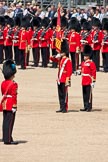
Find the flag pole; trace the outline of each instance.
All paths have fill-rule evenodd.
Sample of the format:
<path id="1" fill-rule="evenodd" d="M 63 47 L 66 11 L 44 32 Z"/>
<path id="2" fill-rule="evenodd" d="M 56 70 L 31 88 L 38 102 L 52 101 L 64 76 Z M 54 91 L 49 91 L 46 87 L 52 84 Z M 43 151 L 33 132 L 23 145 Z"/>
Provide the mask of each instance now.
<path id="1" fill-rule="evenodd" d="M 57 15 L 57 20 L 56 33 L 56 40 L 55 44 L 56 48 L 56 51 L 60 53 L 61 49 L 61 17 L 60 13 L 61 5 L 59 1 L 58 6 L 57 13 L 58 17 Z"/>

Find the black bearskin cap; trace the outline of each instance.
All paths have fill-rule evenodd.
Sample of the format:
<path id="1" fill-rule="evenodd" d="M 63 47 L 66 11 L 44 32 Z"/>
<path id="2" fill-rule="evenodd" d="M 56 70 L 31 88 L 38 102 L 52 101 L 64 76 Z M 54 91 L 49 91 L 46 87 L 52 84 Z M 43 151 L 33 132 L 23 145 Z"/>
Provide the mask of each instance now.
<path id="1" fill-rule="evenodd" d="M 85 45 L 84 48 L 83 55 L 86 56 L 87 56 L 91 57 L 92 55 L 92 49 L 90 45 Z"/>
<path id="2" fill-rule="evenodd" d="M 102 27 L 103 30 L 107 30 L 108 32 L 108 21 L 104 23 Z"/>
<path id="3" fill-rule="evenodd" d="M 21 27 L 27 28 L 28 26 L 28 21 L 26 17 L 23 17 L 21 21 Z"/>
<path id="4" fill-rule="evenodd" d="M 64 39 L 61 43 L 61 53 L 65 53 L 66 55 L 67 57 L 69 53 L 69 46 L 67 40 Z"/>
<path id="5" fill-rule="evenodd" d="M 56 28 L 57 24 L 57 17 L 54 17 L 52 20 L 52 26 L 55 26 Z"/>
<path id="6" fill-rule="evenodd" d="M 74 19 L 72 18 L 69 23 L 69 29 L 73 29 L 77 32 L 80 32 L 81 28 L 79 21 L 75 18 Z"/>
<path id="7" fill-rule="evenodd" d="M 14 25 L 14 20 L 11 18 L 10 17 L 7 21 L 7 25 L 8 23 L 12 28 Z"/>
<path id="8" fill-rule="evenodd" d="M 44 26 L 45 28 L 49 25 L 50 21 L 49 18 L 45 17 L 45 18 L 41 20 L 41 26 Z"/>
<path id="9" fill-rule="evenodd" d="M 68 26 L 68 22 L 67 18 L 63 16 L 62 18 L 61 16 L 61 27 L 67 27 Z"/>
<path id="10" fill-rule="evenodd" d="M 2 16 L 0 16 L 0 25 L 5 26 L 5 18 Z"/>
<path id="11" fill-rule="evenodd" d="M 16 66 L 12 60 L 6 60 L 3 65 L 3 69 L 2 72 L 4 76 L 4 78 L 7 80 L 11 78 L 9 77 L 12 77 L 16 72 Z"/>
<path id="12" fill-rule="evenodd" d="M 19 17 L 16 17 L 14 20 L 14 25 L 16 26 L 20 26 L 21 25 L 21 21 Z"/>
<path id="13" fill-rule="evenodd" d="M 92 28 L 91 24 L 88 22 L 84 22 L 82 26 L 82 29 L 85 30 L 86 30 L 90 31 Z"/>
<path id="14" fill-rule="evenodd" d="M 84 23 L 88 21 L 84 18 L 83 17 L 80 21 L 81 27 L 83 24 Z"/>
<path id="15" fill-rule="evenodd" d="M 32 22 L 33 26 L 39 27 L 40 25 L 39 18 L 38 20 L 35 16 L 35 19 L 34 17 Z"/>
<path id="16" fill-rule="evenodd" d="M 108 23 L 108 18 L 103 18 L 102 21 L 102 29 L 104 25 L 104 24 Z"/>
<path id="17" fill-rule="evenodd" d="M 101 24 L 99 19 L 94 17 L 92 19 L 92 26 L 95 26 L 100 28 Z"/>

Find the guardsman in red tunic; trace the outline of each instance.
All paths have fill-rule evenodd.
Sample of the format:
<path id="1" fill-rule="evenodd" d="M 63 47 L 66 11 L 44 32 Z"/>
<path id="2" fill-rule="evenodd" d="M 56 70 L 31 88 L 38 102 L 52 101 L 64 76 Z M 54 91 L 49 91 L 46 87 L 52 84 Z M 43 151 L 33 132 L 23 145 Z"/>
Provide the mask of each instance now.
<path id="1" fill-rule="evenodd" d="M 39 43 L 40 29 L 40 23 L 38 19 L 36 18 L 34 18 L 33 21 L 33 28 L 31 41 L 30 45 L 32 49 L 33 57 L 33 64 L 34 62 L 33 66 L 35 67 L 38 67 L 40 58 L 40 52 Z"/>
<path id="2" fill-rule="evenodd" d="M 97 71 L 99 71 L 100 61 L 100 52 L 102 40 L 102 31 L 100 29 L 100 23 L 99 19 L 95 18 L 94 17 L 92 25 L 93 29 L 92 34 L 91 32 L 92 40 L 92 47 L 93 51 L 92 60 L 95 62 Z"/>
<path id="3" fill-rule="evenodd" d="M 94 62 L 90 59 L 92 54 L 92 49 L 90 45 L 85 45 L 83 53 L 84 55 L 84 60 L 81 65 L 82 82 L 82 88 L 83 96 L 83 100 L 84 108 L 79 110 L 82 111 L 86 111 L 88 112 L 92 110 L 92 88 L 94 88 L 94 86 L 96 79 L 96 67 Z"/>
<path id="4" fill-rule="evenodd" d="M 80 38 L 81 40 L 80 35 L 77 31 L 78 25 L 79 25 L 78 21 L 73 21 L 73 19 L 70 23 L 70 27 L 69 40 L 69 50 L 72 62 L 73 73 L 77 74 L 76 73 L 76 71 L 78 67 L 79 62 L 78 64 L 79 60 L 78 62 L 79 59 L 79 56 L 78 55 L 80 51 Z"/>
<path id="5" fill-rule="evenodd" d="M 1 83 L 1 87 L 2 97 L 1 103 L 3 111 L 3 140 L 4 144 L 8 144 L 9 145 L 14 144 L 18 144 L 18 142 L 14 141 L 13 142 L 12 134 L 15 118 L 16 113 L 17 109 L 17 94 L 18 84 L 13 80 L 15 76 L 16 71 L 16 67 L 13 61 L 9 60 L 5 61 L 7 62 L 4 62 L 3 66 L 3 70 L 2 70 L 5 80 Z"/>
<path id="6" fill-rule="evenodd" d="M 3 31 L 5 23 L 5 21 L 4 17 L 0 17 L 0 64 L 2 64 L 4 59 L 4 55 L 3 51 L 4 47 L 4 36 Z"/>
<path id="7" fill-rule="evenodd" d="M 39 43 L 40 45 L 39 44 L 41 51 L 42 63 L 42 67 L 46 68 L 48 63 L 48 56 L 49 52 L 48 54 L 49 42 L 49 38 L 48 25 L 49 23 L 45 17 L 41 22 L 41 25 L 42 29 L 40 31 Z"/>
<path id="8" fill-rule="evenodd" d="M 84 22 L 82 26 L 83 33 L 82 31 L 81 34 L 81 41 L 80 39 L 81 45 L 81 62 L 84 61 L 84 55 L 83 54 L 84 46 L 88 44 L 91 45 L 92 42 L 91 37 L 91 31 L 92 27 L 89 22 Z"/>
<path id="9" fill-rule="evenodd" d="M 103 66 L 104 72 L 108 72 L 108 22 L 105 22 L 103 26 L 103 30 L 102 43 L 102 47 L 101 47 L 103 62 Z M 107 21 L 108 21 L 108 20 L 107 19 Z"/>
<path id="10" fill-rule="evenodd" d="M 12 43 L 13 37 L 13 28 L 12 27 L 14 26 L 14 22 L 12 18 L 8 18 L 7 20 L 7 24 L 4 29 L 4 43 L 5 57 L 6 61 L 8 59 L 13 59 L 13 53 L 12 49 L 13 41 Z"/>
<path id="11" fill-rule="evenodd" d="M 15 26 L 13 30 L 13 34 L 14 32 L 13 37 L 13 42 L 14 54 L 14 58 L 16 65 L 20 65 L 20 55 L 19 44 L 19 40 L 20 26 L 20 18 L 16 18 L 15 21 Z"/>
<path id="12" fill-rule="evenodd" d="M 20 40 L 19 43 L 20 55 L 20 59 L 21 69 L 26 69 L 27 63 L 27 54 L 30 47 L 30 40 L 28 31 L 26 29 L 27 25 L 26 18 L 23 18 L 21 24 L 21 28 L 19 36 Z"/>
<path id="13" fill-rule="evenodd" d="M 60 54 L 57 54 L 57 56 L 54 56 L 50 57 L 51 60 L 57 62 L 58 62 L 59 66 L 58 75 L 57 83 L 58 89 L 59 102 L 60 106 L 60 110 L 55 111 L 58 112 L 66 113 L 68 110 L 68 86 L 70 86 L 70 80 L 72 73 L 72 64 L 71 60 L 67 57 L 69 53 L 69 50 L 67 40 L 63 40 L 61 44 L 61 50 Z"/>

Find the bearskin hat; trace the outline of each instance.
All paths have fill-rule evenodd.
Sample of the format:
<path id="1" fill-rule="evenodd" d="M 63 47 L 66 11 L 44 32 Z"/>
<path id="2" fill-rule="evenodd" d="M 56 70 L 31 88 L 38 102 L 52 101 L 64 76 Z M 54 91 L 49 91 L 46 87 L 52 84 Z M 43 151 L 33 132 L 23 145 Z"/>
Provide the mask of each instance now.
<path id="1" fill-rule="evenodd" d="M 7 15 L 4 16 L 5 22 L 6 25 L 7 23 L 7 21 L 10 17 Z"/>
<path id="2" fill-rule="evenodd" d="M 88 21 L 84 18 L 83 17 L 80 21 L 81 27 L 83 24 L 84 23 Z"/>
<path id="3" fill-rule="evenodd" d="M 107 30 L 108 32 L 108 21 L 104 23 L 102 27 L 103 30 Z"/>
<path id="4" fill-rule="evenodd" d="M 92 28 L 91 24 L 88 22 L 84 22 L 82 26 L 82 29 L 85 30 L 86 30 L 90 31 Z"/>
<path id="5" fill-rule="evenodd" d="M 52 20 L 52 26 L 55 26 L 56 28 L 57 24 L 57 17 L 54 17 Z"/>
<path id="6" fill-rule="evenodd" d="M 86 56 L 90 56 L 91 58 L 92 54 L 92 49 L 90 45 L 85 45 L 84 48 L 83 55 Z"/>
<path id="7" fill-rule="evenodd" d="M 7 24 L 9 24 L 12 28 L 14 25 L 14 20 L 13 19 L 9 17 L 7 20 Z"/>
<path id="8" fill-rule="evenodd" d="M 5 24 L 9 25 L 8 24 L 12 27 L 14 26 L 14 20 L 7 15 L 3 17 L 5 18 Z"/>
<path id="9" fill-rule="evenodd" d="M 23 17 L 21 21 L 21 27 L 27 28 L 28 26 L 28 21 L 26 17 Z"/>
<path id="10" fill-rule="evenodd" d="M 106 24 L 108 22 L 108 18 L 103 18 L 102 21 L 102 29 L 105 23 Z"/>
<path id="11" fill-rule="evenodd" d="M 44 26 L 45 28 L 49 25 L 50 21 L 49 18 L 45 17 L 45 18 L 41 20 L 41 26 Z"/>
<path id="12" fill-rule="evenodd" d="M 0 16 L 0 25 L 5 26 L 5 18 L 2 16 Z"/>
<path id="13" fill-rule="evenodd" d="M 16 17 L 14 20 L 14 25 L 16 26 L 20 26 L 21 25 L 21 21 L 19 17 Z"/>
<path id="14" fill-rule="evenodd" d="M 6 60 L 3 65 L 3 69 L 2 72 L 4 76 L 4 78 L 7 79 L 5 80 L 10 79 L 10 77 L 12 77 L 16 72 L 16 66 L 12 60 Z"/>
<path id="15" fill-rule="evenodd" d="M 40 25 L 39 19 L 35 18 L 34 17 L 32 22 L 33 26 L 39 27 Z"/>
<path id="16" fill-rule="evenodd" d="M 67 57 L 69 54 L 69 46 L 67 40 L 63 39 L 63 41 L 61 43 L 61 53 L 65 53 Z"/>
<path id="17" fill-rule="evenodd" d="M 79 21 L 75 18 L 72 18 L 69 23 L 69 29 L 73 29 L 78 32 L 80 32 L 81 28 Z"/>
<path id="18" fill-rule="evenodd" d="M 68 21 L 66 17 L 62 16 L 61 19 L 61 27 L 67 27 L 68 25 Z"/>
<path id="19" fill-rule="evenodd" d="M 100 27 L 101 25 L 100 20 L 97 18 L 93 17 L 92 20 L 92 26 Z"/>

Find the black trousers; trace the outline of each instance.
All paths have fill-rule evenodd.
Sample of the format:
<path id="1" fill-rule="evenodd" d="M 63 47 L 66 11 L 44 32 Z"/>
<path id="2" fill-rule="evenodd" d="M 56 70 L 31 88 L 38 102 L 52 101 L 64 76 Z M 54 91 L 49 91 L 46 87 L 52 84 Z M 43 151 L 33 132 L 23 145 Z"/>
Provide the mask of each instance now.
<path id="1" fill-rule="evenodd" d="M 52 49 L 52 56 L 56 56 L 57 54 L 57 53 L 56 49 Z M 54 62 L 52 62 L 52 66 L 53 68 L 57 68 L 58 63 Z"/>
<path id="2" fill-rule="evenodd" d="M 26 57 L 25 50 L 20 50 L 20 61 L 21 69 L 25 69 L 26 67 Z"/>
<path id="3" fill-rule="evenodd" d="M 16 113 L 11 112 L 13 111 L 8 111 L 4 110 L 3 113 L 3 142 L 5 143 L 12 142 L 13 141 L 12 134 L 14 124 L 15 118 Z"/>
<path id="4" fill-rule="evenodd" d="M 46 47 L 41 47 L 41 51 L 42 61 L 42 65 L 43 67 L 47 67 L 48 59 L 48 48 Z"/>
<path id="5" fill-rule="evenodd" d="M 20 51 L 18 47 L 19 46 L 14 46 L 14 58 L 16 65 L 19 65 L 20 63 Z"/>
<path id="6" fill-rule="evenodd" d="M 84 107 L 85 109 L 90 110 L 92 109 L 92 90 L 91 85 L 85 85 L 87 86 L 82 86 L 83 97 L 83 101 Z"/>
<path id="7" fill-rule="evenodd" d="M 79 64 L 79 55 L 75 52 L 70 52 L 70 54 L 72 62 L 72 67 L 74 73 L 78 68 Z"/>
<path id="8" fill-rule="evenodd" d="M 5 49 L 5 60 L 11 59 L 12 61 L 13 57 L 12 46 L 5 46 L 4 51 Z"/>
<path id="9" fill-rule="evenodd" d="M 65 83 L 59 83 L 61 84 L 57 84 L 58 88 L 58 94 L 59 100 L 60 108 L 63 112 L 63 109 L 65 111 L 66 110 L 67 112 L 68 108 L 68 87 L 65 86 Z"/>
<path id="10" fill-rule="evenodd" d="M 102 53 L 103 63 L 104 72 L 108 72 L 108 53 Z"/>
<path id="11" fill-rule="evenodd" d="M 92 54 L 92 59 L 94 62 L 96 66 L 96 70 L 99 71 L 100 61 L 100 50 L 94 50 Z"/>
<path id="12" fill-rule="evenodd" d="M 40 57 L 40 54 L 39 47 L 35 47 L 37 48 L 32 48 L 33 58 L 34 66 L 38 66 Z"/>
<path id="13" fill-rule="evenodd" d="M 4 45 L 1 44 L 0 47 L 0 64 L 3 63 L 4 57 L 3 48 L 4 50 Z"/>
<path id="14" fill-rule="evenodd" d="M 49 63 L 50 53 L 50 47 L 47 47 L 47 65 Z"/>
<path id="15" fill-rule="evenodd" d="M 84 55 L 82 51 L 81 54 L 81 64 L 84 60 Z"/>

